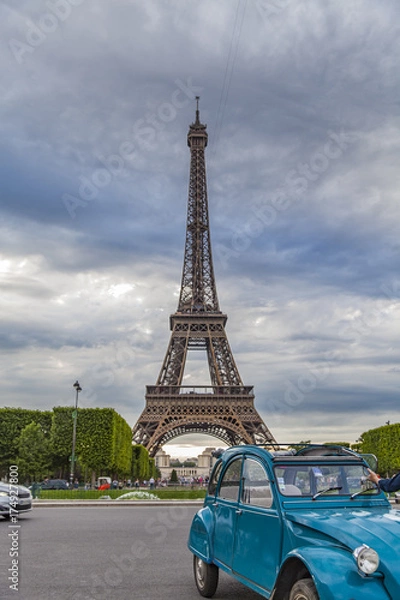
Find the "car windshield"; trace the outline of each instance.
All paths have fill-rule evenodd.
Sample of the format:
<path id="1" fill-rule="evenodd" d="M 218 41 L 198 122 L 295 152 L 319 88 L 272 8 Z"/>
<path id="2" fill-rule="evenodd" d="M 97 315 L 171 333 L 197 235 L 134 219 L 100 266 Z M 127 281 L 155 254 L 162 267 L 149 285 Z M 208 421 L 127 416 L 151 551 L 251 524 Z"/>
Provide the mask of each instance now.
<path id="1" fill-rule="evenodd" d="M 310 496 L 316 499 L 324 496 L 337 495 L 361 495 L 376 494 L 380 492 L 375 485 L 367 479 L 368 471 L 366 467 L 361 464 L 347 464 L 341 463 L 329 464 L 316 462 L 309 464 L 291 464 L 275 466 L 275 475 L 279 490 L 283 496 Z"/>

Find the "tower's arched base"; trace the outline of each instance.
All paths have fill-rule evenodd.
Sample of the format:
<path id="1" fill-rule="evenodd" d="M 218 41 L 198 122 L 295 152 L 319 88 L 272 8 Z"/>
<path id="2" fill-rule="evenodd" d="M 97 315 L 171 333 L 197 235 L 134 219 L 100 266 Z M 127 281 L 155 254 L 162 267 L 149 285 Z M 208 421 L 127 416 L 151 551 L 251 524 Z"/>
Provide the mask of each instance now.
<path id="1" fill-rule="evenodd" d="M 166 443 L 179 436 L 190 433 L 201 433 L 210 435 L 219 439 L 229 445 L 234 445 L 246 443 L 274 443 L 275 440 L 254 407 L 253 387 L 247 386 L 220 386 L 196 388 L 183 386 L 147 386 L 146 405 L 133 431 L 133 442 L 144 445 L 152 457 Z"/>

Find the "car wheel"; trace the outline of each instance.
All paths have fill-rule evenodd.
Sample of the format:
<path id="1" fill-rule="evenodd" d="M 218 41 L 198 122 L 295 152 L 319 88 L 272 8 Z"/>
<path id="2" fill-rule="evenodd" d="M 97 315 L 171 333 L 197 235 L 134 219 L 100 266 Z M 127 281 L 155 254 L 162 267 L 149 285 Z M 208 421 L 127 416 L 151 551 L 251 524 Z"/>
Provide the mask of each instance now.
<path id="1" fill-rule="evenodd" d="M 200 594 L 204 597 L 211 598 L 215 594 L 218 584 L 219 571 L 217 566 L 213 564 L 208 564 L 198 557 L 194 555 L 193 562 L 194 575 L 197 588 Z"/>
<path id="2" fill-rule="evenodd" d="M 320 600 L 315 586 L 311 578 L 299 580 L 294 584 L 290 592 L 289 600 Z"/>

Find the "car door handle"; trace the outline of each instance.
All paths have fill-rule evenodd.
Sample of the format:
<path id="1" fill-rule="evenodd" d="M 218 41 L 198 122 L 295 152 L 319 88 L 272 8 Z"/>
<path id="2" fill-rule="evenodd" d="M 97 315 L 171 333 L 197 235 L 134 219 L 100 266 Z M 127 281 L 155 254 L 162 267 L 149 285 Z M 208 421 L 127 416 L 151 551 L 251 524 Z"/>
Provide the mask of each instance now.
<path id="1" fill-rule="evenodd" d="M 241 510 L 243 509 L 238 509 L 234 512 L 236 512 L 236 514 L 241 515 L 243 511 Z"/>

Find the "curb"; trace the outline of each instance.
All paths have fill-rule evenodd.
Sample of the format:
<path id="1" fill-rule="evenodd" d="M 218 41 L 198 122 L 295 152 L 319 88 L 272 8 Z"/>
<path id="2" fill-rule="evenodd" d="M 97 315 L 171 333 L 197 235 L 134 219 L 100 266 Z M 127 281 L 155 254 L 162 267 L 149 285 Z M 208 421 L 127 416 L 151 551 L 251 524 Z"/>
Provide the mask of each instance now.
<path id="1" fill-rule="evenodd" d="M 68 501 L 62 500 L 46 501 L 34 500 L 32 504 L 32 508 L 49 508 L 66 507 L 70 508 L 81 507 L 89 508 L 94 507 L 113 507 L 118 508 L 128 506 L 171 506 L 179 504 L 189 506 L 203 506 L 203 500 L 162 500 L 156 501 L 136 500 L 117 501 L 113 500 L 109 501 L 73 500 Z"/>

